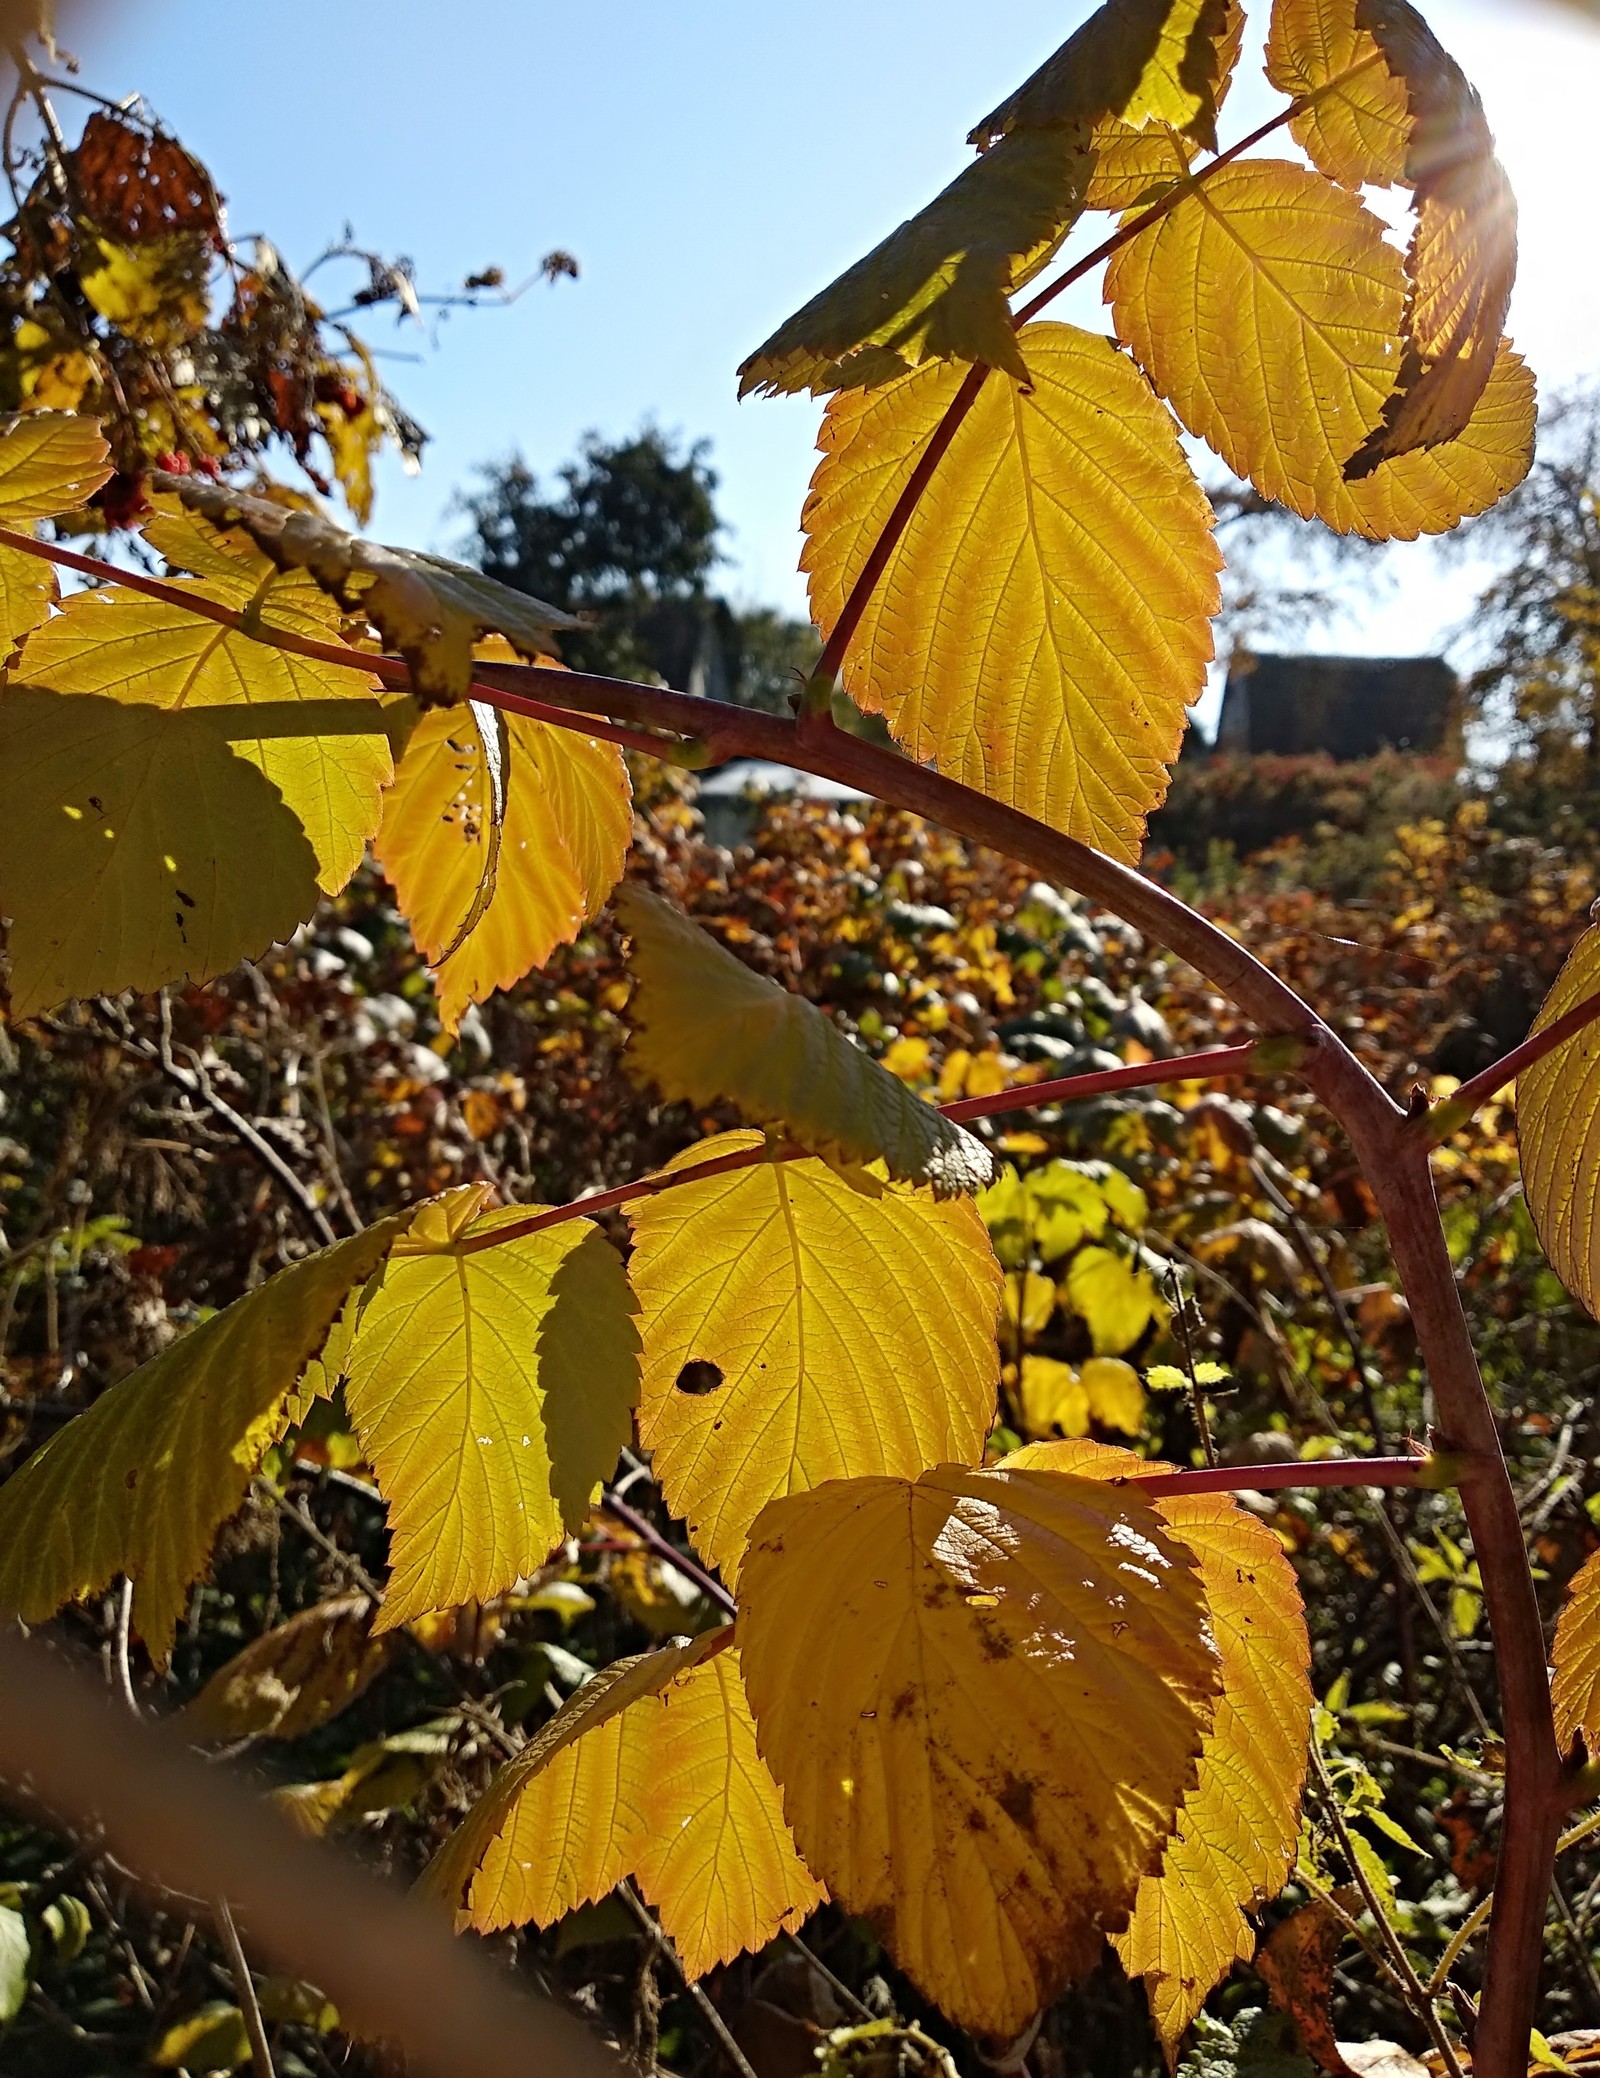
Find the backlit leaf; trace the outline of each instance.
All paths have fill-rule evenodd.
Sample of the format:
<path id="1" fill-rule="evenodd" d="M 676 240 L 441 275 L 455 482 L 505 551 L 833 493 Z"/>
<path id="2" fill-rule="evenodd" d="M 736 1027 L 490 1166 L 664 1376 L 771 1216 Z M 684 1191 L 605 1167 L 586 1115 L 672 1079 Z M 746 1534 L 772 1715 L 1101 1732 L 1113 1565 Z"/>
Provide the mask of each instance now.
<path id="1" fill-rule="evenodd" d="M 315 911 L 319 897 L 317 856 L 275 787 L 232 744 L 237 732 L 260 724 L 235 708 L 175 712 L 11 685 L 0 690 L 0 911 L 10 916 L 11 1014 L 20 1018 L 53 1008 L 69 998 L 208 980 L 291 935 Z"/>
<path id="2" fill-rule="evenodd" d="M 773 1161 L 664 1191 L 630 1209 L 635 1244 L 629 1272 L 641 1304 L 644 1359 L 639 1430 L 670 1508 L 689 1524 L 697 1549 L 734 1579 L 752 1520 L 769 1499 L 835 1478 L 878 1472 L 911 1475 L 940 1462 L 977 1459 L 994 1417 L 999 1269 L 974 1205 L 809 1160 Z M 666 1167 L 668 1175 L 761 1142 L 759 1134 L 734 1133 L 692 1146 Z M 679 1387 L 688 1366 L 713 1366 L 721 1381 L 707 1392 Z"/>
<path id="3" fill-rule="evenodd" d="M 1026 82 L 971 132 L 968 141 L 982 149 L 1011 132 L 1055 123 L 1098 122 L 1109 116 L 1138 129 L 1154 121 L 1186 134 L 1208 150 L 1216 149 L 1215 119 L 1238 48 L 1242 19 L 1238 0 L 1113 0 L 1096 11 Z"/>
<path id="4" fill-rule="evenodd" d="M 1099 136 L 1161 121 L 1212 145 L 1215 114 L 1237 53 L 1242 17 L 1236 0 L 1108 0 L 1028 81 L 970 133 L 983 155 L 936 198 L 783 325 L 740 369 L 741 393 L 831 390 L 883 384 L 930 360 L 981 362 L 1026 383 L 1030 377 L 1010 323 L 1007 298 L 1046 264 L 1088 201 Z"/>
<path id="5" fill-rule="evenodd" d="M 233 750 L 263 771 L 304 829 L 318 859 L 320 885 L 331 894 L 347 884 L 379 823 L 381 792 L 394 776 L 384 708 L 371 696 L 377 685 L 352 651 L 349 669 L 293 654 L 157 599 L 115 585 L 76 594 L 28 643 L 18 673 L 34 684 L 60 692 L 92 694 L 177 712 L 219 707 L 240 709 Z M 203 568 L 199 580 L 169 580 L 181 594 L 257 616 L 263 627 L 326 643 L 338 643 L 337 615 L 332 605 L 304 575 L 286 579 L 244 538 L 205 540 L 185 521 L 157 520 L 145 532 L 171 562 Z M 248 718 L 260 709 L 264 732 L 251 734 Z"/>
<path id="6" fill-rule="evenodd" d="M 925 362 L 982 361 L 1024 383 L 1029 376 L 1010 319 L 1007 298 L 1047 262 L 1084 206 L 1095 158 L 1087 127 L 1051 126 L 1010 136 L 965 169 L 939 196 L 787 321 L 740 368 L 740 393 L 821 392 L 889 383 Z"/>
<path id="7" fill-rule="evenodd" d="M 558 1542 L 578 1529 L 625 1441 L 638 1388 L 638 1347 L 632 1296 L 616 1252 L 590 1221 L 575 1220 L 476 1250 L 471 1244 L 529 1213 L 527 1206 L 482 1212 L 483 1187 L 466 1186 L 425 1207 L 365 1291 L 343 1368 L 348 1414 L 389 1508 L 392 1574 L 373 1630 L 382 1632 L 436 1610 L 502 1593 L 539 1566 Z"/>
<path id="8" fill-rule="evenodd" d="M 370 543 L 309 512 L 289 509 L 195 477 L 158 478 L 155 483 L 225 530 L 240 526 L 281 571 L 305 571 L 346 610 L 362 612 L 409 665 L 418 695 L 425 702 L 446 704 L 466 699 L 471 680 L 474 641 L 489 632 L 502 633 L 522 657 L 554 655 L 553 633 L 582 626 L 580 619 L 459 564 L 418 551 Z"/>
<path id="9" fill-rule="evenodd" d="M 254 1291 L 192 1330 L 99 1398 L 44 1445 L 0 1490 L 0 1606 L 36 1624 L 70 1601 L 103 1589 L 119 1572 L 134 1580 L 133 1618 L 154 1660 L 165 1662 L 192 1581 L 205 1570 L 217 1530 L 237 1509 L 261 1457 L 280 1429 L 283 1407 L 306 1363 L 321 1345 L 352 1286 L 370 1275 L 406 1222 L 391 1218 L 276 1274 Z"/>
<path id="10" fill-rule="evenodd" d="M 944 772 L 1125 860 L 1137 857 L 1147 812 L 1159 803 L 1213 647 L 1208 620 L 1220 598 L 1210 508 L 1182 454 L 1175 426 L 1130 362 L 1107 340 L 1065 325 L 1038 323 L 1020 333 L 1032 387 L 988 384 L 959 429 L 888 564 L 843 662 L 844 684 L 859 706 L 884 713 L 900 743 Z M 833 400 L 819 437 L 823 455 L 804 511 L 812 612 L 825 634 L 834 626 L 855 578 L 960 380 L 954 371 L 930 368 L 876 393 Z"/>
<path id="11" fill-rule="evenodd" d="M 17 643 L 45 620 L 59 593 L 53 565 L 21 551 L 0 546 L 0 664 L 4 664 Z"/>
<path id="12" fill-rule="evenodd" d="M 1248 161 L 1224 167 L 1118 252 L 1108 268 L 1107 287 L 1118 331 L 1187 425 L 1264 494 L 1341 532 L 1385 540 L 1446 531 L 1462 518 L 1485 510 L 1524 477 L 1531 459 L 1535 413 L 1532 377 L 1505 344 L 1465 432 L 1440 446 L 1388 460 L 1358 482 L 1345 481 L 1345 463 L 1378 420 L 1401 372 L 1406 291 L 1402 259 L 1355 196 L 1317 174 L 1281 161 Z"/>
<path id="13" fill-rule="evenodd" d="M 1045 1439 L 1055 1430 L 1070 1438 L 1087 1436 L 1090 1426 L 1089 1398 L 1076 1369 L 1061 1360 L 1029 1353 L 1022 1357 L 1019 1383 L 1022 1421 L 1026 1434 Z"/>
<path id="14" fill-rule="evenodd" d="M 1516 272 L 1517 230 L 1515 199 L 1499 162 L 1478 95 L 1409 0 L 1337 0 L 1336 17 L 1350 9 L 1358 29 L 1371 35 L 1391 77 L 1403 89 L 1407 118 L 1404 176 L 1412 187 L 1417 220 L 1407 257 L 1406 349 L 1397 383 L 1380 420 L 1347 466 L 1353 479 L 1370 474 L 1385 458 L 1448 442 L 1464 431 L 1494 369 Z"/>
<path id="15" fill-rule="evenodd" d="M 359 1697 L 383 1669 L 391 1654 L 392 1640 L 369 1637 L 373 1603 L 367 1595 L 356 1592 L 316 1604 L 264 1633 L 214 1673 L 181 1714 L 185 1730 L 194 1739 L 232 1740 L 254 1735 L 293 1740 L 331 1719 Z"/>
<path id="16" fill-rule="evenodd" d="M 1316 167 L 1352 190 L 1367 184 L 1390 185 L 1404 177 L 1411 127 L 1405 84 L 1392 73 L 1377 42 L 1359 19 L 1359 0 L 1274 0 L 1266 52 L 1268 80 L 1283 93 L 1310 104 L 1291 118 L 1290 131 Z"/>
<path id="17" fill-rule="evenodd" d="M 1308 1638 L 1298 1584 L 1275 1531 L 1246 1512 L 1231 1496 L 1167 1496 L 1156 1500 L 1157 1511 L 1197 1559 L 1221 1661 L 1221 1691 L 1203 1744 L 1197 1781 L 1188 1794 L 1158 1872 L 1143 1877 L 1130 1926 L 1114 1942 L 1129 1973 L 1145 1975 L 1157 2029 L 1169 2057 L 1214 1985 L 1255 1952 L 1256 1934 L 1244 1915 L 1280 1892 L 1294 1860 L 1311 1709 Z M 1029 1446 L 1004 1461 L 1007 1467 L 1054 1469 L 1091 1478 L 1114 1478 L 1154 1469 L 1129 1452 L 1066 1443 Z"/>
<path id="18" fill-rule="evenodd" d="M 1600 1756 L 1600 1553 L 1591 1554 L 1569 1584 L 1552 1646 L 1552 1698 L 1558 1742 L 1565 1752 L 1580 1733 L 1589 1756 Z"/>
<path id="19" fill-rule="evenodd" d="M 474 708 L 426 711 L 412 733 L 388 797 L 375 849 L 423 957 L 439 964 L 440 1017 L 454 1031 L 467 1007 L 540 966 L 599 911 L 620 874 L 632 831 L 631 790 L 619 748 L 515 714 L 505 714 L 506 802 L 492 892 L 473 928 L 461 934 L 483 880 L 492 824 L 491 775 Z"/>
<path id="20" fill-rule="evenodd" d="M 530 1922 L 546 1926 L 581 1904 L 597 1900 L 630 1874 L 657 1910 L 691 1980 L 745 1948 L 758 1949 L 783 1928 L 796 1928 L 823 1896 L 796 1855 L 772 1778 L 758 1755 L 736 1651 L 725 1648 L 725 1630 L 612 1666 L 585 1684 L 496 1779 L 423 1877 L 423 1888 L 454 1906 L 460 1925 L 487 1931 Z"/>
<path id="21" fill-rule="evenodd" d="M 635 1033 L 625 1062 L 638 1079 L 656 1083 L 666 1097 L 704 1104 L 728 1100 L 757 1123 L 784 1127 L 803 1145 L 824 1156 L 862 1164 L 882 1158 L 893 1179 L 930 1185 L 942 1195 L 977 1189 L 989 1180 L 992 1160 L 982 1143 L 911 1094 L 895 1077 L 850 1043 L 815 1006 L 753 972 L 679 912 L 632 883 L 618 889 L 615 910 L 633 941 L 634 994 L 629 1008 Z"/>
<path id="22" fill-rule="evenodd" d="M 805 1860 L 847 1910 L 863 1915 L 902 1968 L 957 2022 L 1005 2038 L 1015 2034 L 1067 1979 L 1095 1964 L 1104 1932 L 1120 1929 L 1191 1785 L 1218 1675 L 1198 1572 L 1152 1506 L 1130 1488 L 1042 1472 L 939 1468 L 915 1481 L 858 1478 L 771 1502 L 756 1523 L 745 1565 L 737 1630 L 761 1751 L 783 1788 L 785 1812 Z"/>
<path id="23" fill-rule="evenodd" d="M 114 473 L 108 449 L 96 421 L 65 412 L 39 411 L 0 423 L 0 524 L 17 527 L 79 507 Z"/>
<path id="24" fill-rule="evenodd" d="M 1600 1318 L 1600 1201 L 1592 1145 L 1600 1105 L 1600 1024 L 1591 1023 L 1526 1070 L 1516 1085 L 1517 1128 L 1524 1192 L 1543 1249 L 1560 1278 L 1591 1312 Z M 1535 1034 L 1600 991 L 1600 926 L 1592 926 L 1578 939 L 1533 1024 Z"/>

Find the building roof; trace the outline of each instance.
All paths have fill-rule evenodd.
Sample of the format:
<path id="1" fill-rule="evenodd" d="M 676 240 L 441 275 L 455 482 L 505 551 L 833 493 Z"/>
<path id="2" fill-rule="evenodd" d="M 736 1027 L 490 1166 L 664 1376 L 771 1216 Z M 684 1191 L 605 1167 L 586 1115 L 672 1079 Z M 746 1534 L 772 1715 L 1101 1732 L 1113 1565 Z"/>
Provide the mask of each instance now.
<path id="1" fill-rule="evenodd" d="M 1304 755 L 1320 752 L 1345 760 L 1368 758 L 1386 748 L 1450 755 L 1458 749 L 1459 687 L 1455 673 L 1442 658 L 1431 656 L 1393 658 L 1265 655 L 1240 651 L 1230 666 L 1215 744 L 1218 751 Z"/>

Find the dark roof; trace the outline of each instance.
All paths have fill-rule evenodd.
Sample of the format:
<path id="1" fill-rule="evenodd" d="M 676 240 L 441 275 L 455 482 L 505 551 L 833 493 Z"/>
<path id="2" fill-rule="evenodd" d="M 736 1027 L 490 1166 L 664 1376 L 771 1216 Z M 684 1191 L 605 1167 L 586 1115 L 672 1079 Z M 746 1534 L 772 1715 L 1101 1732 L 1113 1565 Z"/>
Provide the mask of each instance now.
<path id="1" fill-rule="evenodd" d="M 1448 754 L 1456 748 L 1459 685 L 1454 671 L 1439 657 L 1384 658 L 1239 654 L 1229 669 L 1215 746 L 1220 751 L 1305 755 L 1321 751 L 1344 760 L 1372 757 L 1385 748 Z"/>

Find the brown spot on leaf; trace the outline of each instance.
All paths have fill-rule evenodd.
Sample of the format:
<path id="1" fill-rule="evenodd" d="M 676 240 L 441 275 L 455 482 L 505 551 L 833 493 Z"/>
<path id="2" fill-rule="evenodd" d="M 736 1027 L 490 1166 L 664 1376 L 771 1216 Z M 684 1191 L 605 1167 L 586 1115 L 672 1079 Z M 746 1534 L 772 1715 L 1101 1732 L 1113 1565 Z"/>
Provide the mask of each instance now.
<path id="1" fill-rule="evenodd" d="M 1021 1830 L 1031 1833 L 1034 1827 L 1035 1784 L 1029 1779 L 1008 1771 L 996 1798 L 1001 1808 Z"/>

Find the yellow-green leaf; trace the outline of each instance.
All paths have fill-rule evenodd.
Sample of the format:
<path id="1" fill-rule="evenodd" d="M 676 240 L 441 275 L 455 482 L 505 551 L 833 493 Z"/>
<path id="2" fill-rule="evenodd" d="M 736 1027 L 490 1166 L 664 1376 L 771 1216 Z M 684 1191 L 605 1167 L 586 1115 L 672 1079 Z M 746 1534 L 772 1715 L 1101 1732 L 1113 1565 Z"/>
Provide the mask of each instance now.
<path id="1" fill-rule="evenodd" d="M 1491 505 L 1525 475 L 1531 459 L 1535 413 L 1533 381 L 1520 358 L 1503 345 L 1467 430 L 1440 446 L 1387 460 L 1357 483 L 1345 480 L 1345 464 L 1377 421 L 1401 373 L 1406 289 L 1402 259 L 1357 197 L 1317 174 L 1281 161 L 1249 161 L 1223 167 L 1113 257 L 1106 280 L 1118 332 L 1187 426 L 1266 495 L 1341 532 L 1388 540 L 1441 532 Z"/>
<path id="2" fill-rule="evenodd" d="M 150 2062 L 157 2070 L 176 2070 L 206 2073 L 237 2070 L 251 2060 L 251 2041 L 241 2009 L 230 2002 L 215 2000 L 203 2004 L 194 2013 L 164 2029 L 150 2053 Z"/>
<path id="3" fill-rule="evenodd" d="M 369 1636 L 374 1604 L 366 1594 L 356 1592 L 316 1604 L 264 1633 L 214 1673 L 181 1714 L 184 1727 L 191 1738 L 227 1740 L 256 1736 L 294 1740 L 333 1718 L 358 1698 L 385 1667 L 394 1641 Z"/>
<path id="4" fill-rule="evenodd" d="M 1111 117 L 1137 129 L 1156 121 L 1188 135 L 1208 150 L 1216 150 L 1215 119 L 1237 54 L 1243 23 L 1238 0 L 1111 0 L 1088 19 L 1050 59 L 970 133 L 968 141 L 982 149 L 1015 130 L 1068 122 L 1095 123 Z"/>
<path id="5" fill-rule="evenodd" d="M 705 1104 L 728 1100 L 754 1122 L 786 1128 L 800 1144 L 825 1157 L 862 1164 L 882 1159 L 895 1180 L 931 1185 L 941 1195 L 978 1189 L 990 1179 L 991 1158 L 982 1143 L 911 1094 L 901 1082 L 846 1039 L 814 1005 L 756 974 L 680 913 L 636 885 L 626 884 L 617 893 L 615 909 L 633 941 L 633 1039 L 625 1062 L 639 1080 L 654 1082 L 669 1099 Z"/>
<path id="6" fill-rule="evenodd" d="M 1136 1343 L 1152 1319 L 1164 1314 L 1163 1305 L 1149 1272 L 1117 1251 L 1099 1246 L 1081 1248 L 1072 1258 L 1063 1290 L 1069 1306 L 1088 1324 L 1097 1355 L 1116 1357 Z"/>
<path id="7" fill-rule="evenodd" d="M 1552 1649 L 1552 1699 L 1558 1742 L 1565 1752 L 1581 1733 L 1588 1757 L 1600 1757 L 1600 1552 L 1590 1556 L 1571 1580 L 1557 1626 Z"/>
<path id="8" fill-rule="evenodd" d="M 96 695 L 176 712 L 222 707 L 239 710 L 231 747 L 265 774 L 302 826 L 318 859 L 320 885 L 331 894 L 347 884 L 379 823 L 381 792 L 394 776 L 384 707 L 371 697 L 377 685 L 353 651 L 348 668 L 299 656 L 163 601 L 115 585 L 76 594 L 27 643 L 18 675 L 57 692 Z M 339 641 L 336 611 L 304 575 L 285 579 L 245 540 L 205 543 L 191 526 L 170 520 L 151 523 L 146 536 L 173 561 L 205 564 L 200 580 L 170 580 L 185 597 L 253 615 L 264 628 L 330 644 Z"/>
<path id="9" fill-rule="evenodd" d="M 65 412 L 40 410 L 0 423 L 0 524 L 16 527 L 81 506 L 113 473 L 109 450 L 96 421 Z"/>
<path id="10" fill-rule="evenodd" d="M 1143 1427 L 1147 1398 L 1137 1372 L 1120 1358 L 1096 1356 L 1086 1360 L 1081 1369 L 1080 1378 L 1094 1421 L 1102 1427 L 1116 1429 L 1127 1435 L 1138 1435 Z"/>
<path id="11" fill-rule="evenodd" d="M 256 1290 L 197 1327 L 108 1391 L 41 1448 L 0 1490 L 0 1607 L 40 1623 L 67 1602 L 102 1589 L 120 1572 L 134 1580 L 134 1622 L 154 1660 L 166 1661 L 190 1583 L 205 1570 L 217 1529 L 240 1505 L 250 1478 L 281 1425 L 283 1407 L 306 1363 L 321 1345 L 352 1286 L 371 1275 L 406 1222 L 391 1218 L 276 1274 Z"/>
<path id="12" fill-rule="evenodd" d="M 769 1499 L 828 1480 L 878 1472 L 911 1475 L 936 1463 L 978 1459 L 994 1417 L 1000 1272 L 974 1205 L 887 1182 L 860 1167 L 842 1170 L 808 1159 L 770 1162 L 668 1189 L 630 1209 L 635 1244 L 629 1272 L 641 1305 L 644 1364 L 639 1431 L 669 1505 L 689 1526 L 698 1550 L 734 1579 L 753 1519 Z M 733 1133 L 690 1147 L 661 1173 L 668 1176 L 762 1142 L 756 1133 Z"/>
<path id="13" fill-rule="evenodd" d="M 1007 298 L 1045 265 L 1084 207 L 1095 158 L 1087 126 L 1055 125 L 1010 136 L 963 171 L 940 195 L 788 320 L 740 368 L 740 393 L 823 392 L 890 382 L 928 361 L 980 361 L 1026 383 L 1028 372 L 1012 327 Z"/>
<path id="14" fill-rule="evenodd" d="M 409 665 L 417 693 L 425 702 L 452 703 L 467 698 L 476 638 L 494 632 L 504 635 L 522 657 L 554 655 L 553 634 L 583 626 L 579 619 L 465 566 L 421 552 L 368 542 L 307 511 L 289 509 L 197 478 L 156 478 L 157 484 L 224 530 L 242 528 L 281 571 L 304 571 L 345 609 L 363 613 Z"/>
<path id="15" fill-rule="evenodd" d="M 437 963 L 441 1018 L 454 1031 L 467 1007 L 542 965 L 557 945 L 571 942 L 585 921 L 598 914 L 618 877 L 632 833 L 631 789 L 619 748 L 512 713 L 505 716 L 505 801 L 492 889 L 473 926 L 462 935 L 485 877 L 493 820 L 490 767 L 473 708 L 425 712 L 411 736 L 386 802 L 376 852 L 424 958 Z"/>
<path id="16" fill-rule="evenodd" d="M 616 1252 L 592 1223 L 578 1219 L 483 1247 L 498 1229 L 529 1217 L 527 1206 L 482 1212 L 483 1187 L 466 1186 L 423 1208 L 364 1293 L 343 1367 L 348 1413 L 389 1508 L 392 1572 L 374 1630 L 380 1633 L 433 1611 L 500 1594 L 538 1567 L 562 1538 L 576 1531 L 626 1439 L 639 1384 L 633 1297 Z"/>
<path id="17" fill-rule="evenodd" d="M 1144 1875 L 1129 1928 L 1113 1938 L 1126 1969 L 1146 1977 L 1156 2027 L 1169 2057 L 1211 1990 L 1236 1962 L 1250 1961 L 1258 1939 L 1245 1915 L 1279 1893 L 1293 1864 L 1310 1719 L 1309 1647 L 1299 1587 L 1276 1533 L 1226 1496 L 1163 1496 L 1156 1509 L 1197 1561 L 1221 1661 L 1221 1688 L 1196 1777 L 1157 1873 Z M 1161 1469 L 1129 1452 L 1084 1443 L 1031 1445 L 1003 1460 L 1006 1469 L 1054 1470 L 1086 1478 L 1117 1479 Z"/>
<path id="18" fill-rule="evenodd" d="M 942 1468 L 911 1482 L 879 1478 L 839 1482 L 770 1503 L 756 1523 L 745 1565 L 737 1630 L 760 1749 L 784 1791 L 784 1810 L 804 1859 L 847 1910 L 863 1915 L 902 1968 L 959 2024 L 1007 2039 L 1099 1956 L 1104 1933 L 1121 1927 L 1192 1783 L 1218 1672 L 1195 1563 L 1135 1490 L 1055 1474 Z"/>
<path id="19" fill-rule="evenodd" d="M 772 1778 L 758 1755 L 736 1651 L 726 1647 L 726 1630 L 613 1666 L 586 1683 L 498 1777 L 427 1871 L 422 1886 L 457 1909 L 458 1924 L 486 1931 L 529 1922 L 545 1926 L 633 1874 L 674 1942 L 689 1979 L 800 1924 L 823 1896 L 795 1852 Z"/>
<path id="20" fill-rule="evenodd" d="M 1074 1367 L 1057 1359 L 1027 1353 L 1021 1361 L 1019 1383 L 1023 1430 L 1031 1437 L 1047 1438 L 1055 1430 L 1068 1437 L 1086 1436 L 1090 1426 L 1089 1398 Z"/>
<path id="21" fill-rule="evenodd" d="M 1039 323 L 1020 333 L 1031 386 L 988 383 L 962 424 L 886 567 L 843 662 L 844 685 L 860 707 L 884 712 L 898 741 L 942 772 L 1126 860 L 1138 856 L 1146 814 L 1163 799 L 1190 705 L 1203 687 L 1219 593 L 1210 507 L 1182 453 L 1175 425 L 1129 361 L 1107 340 L 1066 325 Z M 825 633 L 833 628 L 855 579 L 960 380 L 956 372 L 930 368 L 876 393 L 832 401 L 819 438 L 823 454 L 803 516 L 812 613 Z"/>
<path id="22" fill-rule="evenodd" d="M 1542 1246 L 1557 1274 L 1593 1315 L 1600 1317 L 1600 1182 L 1593 1148 L 1596 1120 L 1600 1113 L 1600 1023 L 1591 1023 L 1526 1070 L 1518 1080 L 1516 1094 L 1517 1127 L 1524 1192 Z M 1600 926 L 1590 926 L 1574 946 L 1533 1024 L 1535 1034 L 1600 992 Z"/>
<path id="23" fill-rule="evenodd" d="M 256 726 L 236 709 L 172 712 L 87 696 L 9 685 L 0 689 L 0 911 L 10 916 L 11 1014 L 20 1018 L 50 1009 L 71 997 L 208 980 L 291 935 L 317 908 L 319 860 L 275 787 L 232 744 L 238 730 Z"/>
<path id="24" fill-rule="evenodd" d="M 1101 137 L 1161 121 L 1212 145 L 1215 114 L 1236 57 L 1242 17 L 1236 0 L 1108 0 L 1029 80 L 970 134 L 984 154 L 928 205 L 787 321 L 740 369 L 741 394 L 879 386 L 928 361 L 980 361 L 1026 384 L 1030 376 L 1012 329 L 1006 299 L 1047 263 L 1085 206 Z"/>

